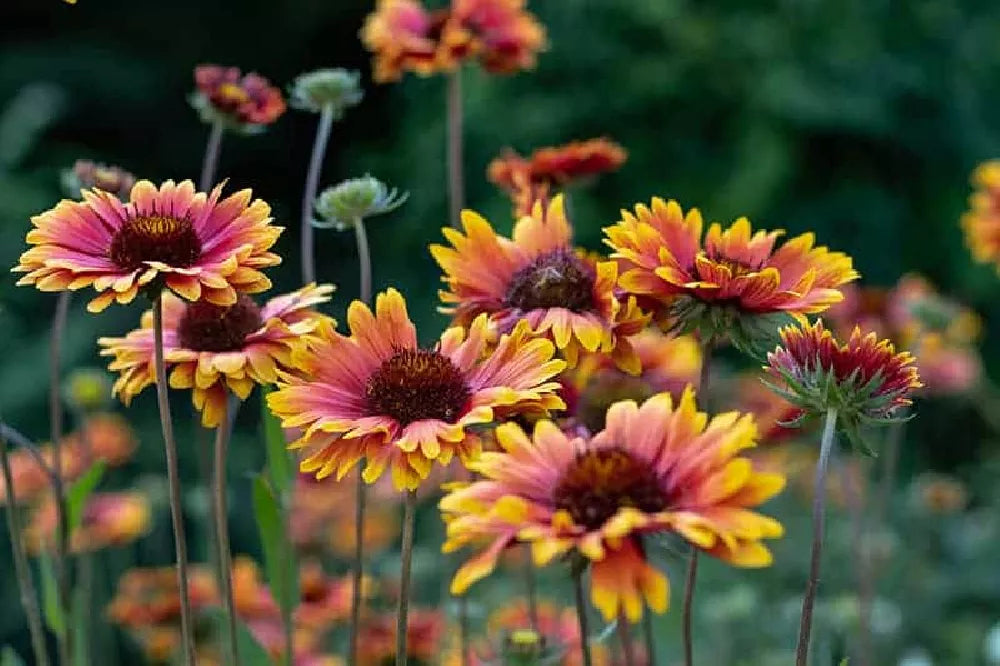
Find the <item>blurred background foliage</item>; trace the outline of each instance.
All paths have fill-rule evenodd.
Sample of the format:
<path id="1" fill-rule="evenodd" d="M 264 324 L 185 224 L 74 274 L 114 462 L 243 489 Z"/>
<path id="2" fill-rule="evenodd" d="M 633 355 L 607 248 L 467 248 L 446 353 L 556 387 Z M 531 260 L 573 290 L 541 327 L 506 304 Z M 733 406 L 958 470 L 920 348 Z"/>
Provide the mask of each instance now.
<path id="1" fill-rule="evenodd" d="M 992 0 L 777 0 L 753 3 L 731 0 L 540 0 L 529 4 L 549 30 L 550 46 L 534 72 L 499 78 L 471 69 L 465 73 L 467 204 L 509 230 L 511 205 L 484 177 L 488 161 L 507 145 L 521 150 L 606 134 L 630 151 L 625 168 L 570 196 L 579 242 L 598 250 L 601 227 L 615 221 L 619 209 L 657 195 L 675 198 L 723 222 L 745 214 L 759 226 L 816 232 L 821 242 L 852 255 L 867 284 L 890 285 L 904 272 L 918 271 L 983 314 L 986 325 L 984 353 L 988 369 L 1000 365 L 999 281 L 991 268 L 971 264 L 956 223 L 969 193 L 968 175 L 975 164 L 1000 153 L 1000 5 Z M 434 337 L 446 320 L 435 312 L 438 272 L 425 248 L 445 223 L 444 80 L 408 78 L 400 85 L 374 86 L 357 32 L 373 3 L 359 0 L 244 1 L 178 0 L 168 3 L 82 0 L 74 7 L 55 0 L 5 0 L 0 7 L 0 266 L 14 266 L 31 216 L 60 199 L 59 172 L 79 157 L 115 163 L 151 180 L 196 178 L 208 130 L 186 103 L 195 64 L 213 62 L 257 71 L 283 86 L 300 72 L 327 65 L 361 69 L 367 98 L 336 125 L 322 181 L 329 184 L 367 172 L 412 193 L 404 209 L 370 224 L 376 287 L 401 284 L 425 340 Z M 892 655 L 911 655 L 915 648 L 949 666 L 982 663 L 982 633 L 1000 617 L 1000 568 L 971 567 L 952 538 L 927 521 L 914 520 L 927 535 L 896 548 L 897 557 L 913 557 L 923 546 L 936 550 L 933 568 L 908 576 L 909 586 L 930 586 L 933 602 L 908 604 L 905 629 L 896 633 Z M 287 261 L 271 274 L 279 290 L 297 286 L 299 197 L 316 121 L 313 115 L 290 110 L 268 133 L 252 137 L 225 136 L 219 173 L 235 188 L 248 186 L 272 205 L 277 222 L 289 227 L 277 248 Z M 13 278 L 0 282 L 0 411 L 36 439 L 45 439 L 48 329 L 56 298 L 16 286 Z M 929 468 L 957 473 L 972 485 L 972 507 L 995 507 L 995 442 L 980 413 L 995 403 L 984 398 L 938 402 L 921 411 L 904 447 L 903 476 Z M 734 613 L 750 598 L 749 613 L 719 616 L 701 632 L 707 643 L 716 624 L 733 655 L 712 663 L 763 664 L 765 656 L 739 661 L 777 619 L 753 612 L 762 594 L 793 599 L 803 577 L 795 565 L 766 573 L 770 587 L 745 587 L 759 575 L 717 571 L 720 584 L 703 595 L 744 595 L 718 603 Z M 74 298 L 64 366 L 99 365 L 95 339 L 134 327 L 140 306 L 89 316 Z M 339 285 L 332 311 L 341 315 L 358 288 L 352 236 L 319 231 L 319 278 Z M 151 390 L 128 412 L 146 446 L 111 482 L 126 486 L 163 470 Z M 257 410 L 253 404 L 241 412 L 231 470 L 259 470 L 264 454 L 256 444 Z M 142 565 L 169 561 L 167 513 L 159 513 L 155 532 L 129 556 Z M 236 550 L 259 554 L 250 513 L 232 520 Z M 805 526 L 793 523 L 778 556 L 804 560 Z M 22 630 L 19 613 L 1 612 L 0 644 Z M 181 461 L 191 479 L 198 463 L 189 425 Z M 16 608 L 12 581 L 2 572 L 4 611 Z M 248 506 L 249 484 L 236 482 L 234 507 Z M 831 587 L 850 574 L 831 565 Z M 985 533 L 1000 541 L 995 512 Z"/>

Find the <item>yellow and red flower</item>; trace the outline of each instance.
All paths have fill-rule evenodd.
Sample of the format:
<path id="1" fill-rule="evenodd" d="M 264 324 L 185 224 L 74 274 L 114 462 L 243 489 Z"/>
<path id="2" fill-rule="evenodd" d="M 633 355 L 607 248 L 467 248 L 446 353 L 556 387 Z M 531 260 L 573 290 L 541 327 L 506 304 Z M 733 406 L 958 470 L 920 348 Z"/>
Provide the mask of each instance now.
<path id="1" fill-rule="evenodd" d="M 572 231 L 564 211 L 563 198 L 557 195 L 547 208 L 536 202 L 531 216 L 521 218 L 515 225 L 511 239 L 498 236 L 488 221 L 472 211 L 463 211 L 462 218 L 464 232 L 448 228 L 442 231 L 453 247 L 431 245 L 431 253 L 444 272 L 449 289 L 440 293 L 444 312 L 454 314 L 456 324 L 464 325 L 485 312 L 502 332 L 510 331 L 518 321 L 527 321 L 533 334 L 550 338 L 573 367 L 582 352 L 598 352 L 611 355 L 619 366 L 634 374 L 640 370 L 638 358 L 629 341 L 648 321 L 633 298 L 619 299 L 614 289 L 619 275 L 617 263 L 610 261 L 598 261 L 572 247 Z"/>
<path id="2" fill-rule="evenodd" d="M 163 296 L 164 361 L 170 371 L 169 386 L 179 389 L 192 389 L 192 402 L 202 414 L 202 423 L 207 427 L 217 426 L 224 412 L 229 391 L 245 400 L 255 384 L 271 384 L 277 381 L 279 371 L 292 369 L 292 353 L 307 343 L 308 337 L 326 317 L 311 308 L 329 300 L 334 287 L 310 285 L 294 292 L 273 298 L 260 308 L 247 296 L 242 294 L 232 306 L 219 306 L 206 302 L 186 303 L 167 292 Z M 141 327 L 122 338 L 100 338 L 101 355 L 113 357 L 108 369 L 120 373 L 113 390 L 126 404 L 146 387 L 155 382 L 153 313 L 148 311 L 143 315 Z"/>
<path id="3" fill-rule="evenodd" d="M 220 121 L 237 128 L 246 129 L 258 129 L 274 122 L 286 111 L 286 104 L 281 92 L 265 78 L 255 73 L 242 74 L 238 68 L 215 65 L 201 65 L 195 68 L 194 74 L 197 91 L 193 98 L 193 103 L 207 122 Z"/>
<path id="4" fill-rule="evenodd" d="M 969 210 L 961 217 L 961 226 L 964 231 L 966 242 L 975 260 L 984 263 L 993 263 L 1000 271 L 1000 160 L 991 160 L 978 166 L 973 173 L 972 182 L 975 189 L 969 200 Z"/>
<path id="5" fill-rule="evenodd" d="M 83 507 L 81 523 L 70 536 L 69 549 L 75 553 L 96 551 L 109 547 L 116 547 L 130 543 L 148 532 L 151 525 L 151 510 L 148 498 L 144 494 L 136 492 L 98 493 L 91 496 Z M 25 530 L 26 543 L 35 552 L 52 546 L 59 521 L 55 501 L 47 501 L 36 510 Z"/>
<path id="6" fill-rule="evenodd" d="M 107 165 L 81 159 L 76 161 L 71 169 L 64 171 L 62 179 L 67 196 L 76 197 L 80 195 L 81 190 L 97 188 L 111 193 L 121 198 L 127 197 L 136 181 L 135 175 L 116 165 Z"/>
<path id="7" fill-rule="evenodd" d="M 99 312 L 115 301 L 122 304 L 131 302 L 142 290 L 157 290 L 162 286 L 191 301 L 202 300 L 222 306 L 235 304 L 238 292 L 253 293 L 269 289 L 270 281 L 259 270 L 280 263 L 280 258 L 269 251 L 283 229 L 271 225 L 270 207 L 260 199 L 251 202 L 251 190 L 242 190 L 220 201 L 222 186 L 215 187 L 210 194 L 196 192 L 191 180 L 177 184 L 168 180 L 159 187 L 144 179 L 134 185 L 127 204 L 100 188 L 82 192 L 83 201 L 64 200 L 50 210 L 32 218 L 33 229 L 27 234 L 27 243 L 34 246 L 22 254 L 14 271 L 27 273 L 16 284 L 33 285 L 43 291 L 77 290 L 91 285 L 100 294 L 87 305 L 90 311 Z"/>
<path id="8" fill-rule="evenodd" d="M 608 411 L 605 429 L 591 438 L 570 438 L 550 421 L 538 421 L 530 438 L 513 422 L 499 427 L 496 435 L 504 451 L 486 453 L 470 467 L 484 478 L 451 491 L 440 503 L 448 525 L 445 552 L 487 540 L 487 547 L 458 570 L 451 588 L 457 595 L 492 571 L 502 550 L 518 541 L 530 543 L 535 564 L 542 567 L 558 556 L 574 553 L 592 566 L 590 590 L 594 604 L 610 622 L 622 613 L 633 622 L 641 617 L 644 603 L 656 612 L 665 612 L 668 601 L 668 579 L 647 561 L 639 537 L 652 532 L 674 532 L 706 552 L 740 567 L 769 566 L 772 556 L 761 540 L 781 536 L 783 527 L 775 521 L 750 510 L 782 489 L 783 476 L 755 471 L 749 461 L 737 454 L 755 444 L 756 431 L 752 417 L 729 412 L 711 418 L 696 409 L 693 389 L 687 389 L 677 404 L 668 392 L 656 395 L 639 406 L 633 401 L 616 402 Z"/>
<path id="9" fill-rule="evenodd" d="M 849 256 L 815 245 L 814 234 L 805 233 L 774 249 L 782 231 L 753 233 L 748 219 L 740 218 L 724 231 L 719 223 L 712 223 L 702 240 L 703 221 L 699 210 L 691 209 L 686 215 L 676 202 L 654 198 L 651 207 L 639 204 L 633 213 L 622 211 L 622 220 L 606 229 L 606 242 L 613 250 L 612 257 L 622 261 L 624 270 L 618 284 L 628 292 L 658 300 L 666 309 L 666 315 L 682 328 L 697 328 L 710 335 L 733 335 L 728 329 L 740 323 L 743 316 L 783 313 L 802 319 L 803 315 L 820 312 L 843 299 L 839 286 L 858 278 Z"/>
<path id="10" fill-rule="evenodd" d="M 407 618 L 406 655 L 409 662 L 415 664 L 433 664 L 437 656 L 445 629 L 445 619 L 441 611 L 417 608 L 411 609 Z M 393 662 L 396 655 L 396 614 L 381 613 L 368 618 L 360 627 L 358 642 L 358 666 L 381 666 Z"/>
<path id="11" fill-rule="evenodd" d="M 317 331 L 319 339 L 295 356 L 296 375 L 284 375 L 279 389 L 268 396 L 268 404 L 286 428 L 305 428 L 303 435 L 289 446 L 309 453 L 300 465 L 303 472 L 314 472 L 318 480 L 335 473 L 339 480 L 362 458 L 367 458 L 363 478 L 372 484 L 389 466 L 396 489 L 415 490 L 428 475 L 434 462 L 446 465 L 456 453 L 464 460 L 477 453 L 482 444 L 471 428 L 512 416 L 522 410 L 563 408 L 553 378 L 566 364 L 553 358 L 554 346 L 546 340 L 530 339 L 527 323 L 519 325 L 499 340 L 491 353 L 485 351 L 495 337 L 486 316 L 477 317 L 466 330 L 459 327 L 447 329 L 433 349 L 418 348 L 415 328 L 409 318 L 404 299 L 393 288 L 377 296 L 375 314 L 362 302 L 354 301 L 347 311 L 351 337 L 338 334 L 328 322 L 321 323 Z"/>
<path id="12" fill-rule="evenodd" d="M 509 194 L 515 203 L 515 216 L 530 215 L 535 201 L 541 201 L 545 207 L 553 190 L 564 187 L 576 181 L 619 169 L 628 156 L 622 147 L 606 138 L 596 138 L 583 141 L 576 141 L 564 145 L 539 148 L 526 159 L 509 149 L 490 163 L 487 171 L 488 179 Z"/>
<path id="13" fill-rule="evenodd" d="M 451 11 L 452 18 L 471 38 L 472 47 L 471 52 L 475 54 L 486 71 L 497 74 L 508 74 L 535 67 L 537 53 L 544 48 L 546 40 L 545 30 L 534 16 L 525 9 L 526 0 L 453 0 Z"/>

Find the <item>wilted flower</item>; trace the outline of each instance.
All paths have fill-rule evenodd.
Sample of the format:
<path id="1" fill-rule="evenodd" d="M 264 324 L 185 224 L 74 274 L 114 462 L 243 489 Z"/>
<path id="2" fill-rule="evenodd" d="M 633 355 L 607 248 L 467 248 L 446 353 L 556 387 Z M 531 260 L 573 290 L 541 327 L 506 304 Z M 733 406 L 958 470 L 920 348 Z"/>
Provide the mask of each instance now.
<path id="1" fill-rule="evenodd" d="M 262 308 L 248 296 L 241 294 L 234 305 L 220 306 L 202 301 L 187 303 L 169 293 L 163 295 L 164 362 L 170 372 L 169 381 L 171 388 L 192 389 L 192 403 L 202 414 L 202 423 L 207 427 L 218 426 L 225 411 L 229 392 L 245 401 L 255 384 L 273 384 L 278 380 L 279 372 L 293 369 L 292 353 L 307 343 L 308 337 L 322 322 L 330 319 L 311 308 L 328 301 L 333 290 L 332 286 L 311 284 L 296 291 L 270 299 Z M 101 355 L 113 357 L 108 369 L 120 373 L 113 390 L 126 405 L 146 387 L 155 382 L 153 312 L 148 310 L 142 317 L 141 327 L 122 338 L 100 338 Z"/>
<path id="2" fill-rule="evenodd" d="M 66 378 L 63 385 L 64 398 L 72 410 L 79 412 L 90 412 L 107 406 L 112 398 L 112 384 L 108 373 L 98 368 L 80 368 L 70 372 Z"/>
<path id="3" fill-rule="evenodd" d="M 633 623 L 641 618 L 644 605 L 657 612 L 665 612 L 668 602 L 668 579 L 646 559 L 641 535 L 675 532 L 696 547 L 739 567 L 769 566 L 772 556 L 761 540 L 782 536 L 782 525 L 750 510 L 781 490 L 785 481 L 780 475 L 758 472 L 739 452 L 755 445 L 753 418 L 732 412 L 712 417 L 697 410 L 691 388 L 675 403 L 669 393 L 660 393 L 638 406 L 633 400 L 616 403 L 608 411 L 605 429 L 591 438 L 570 438 L 549 421 L 538 421 L 530 439 L 515 422 L 502 425 L 496 432 L 502 452 L 486 452 L 470 467 L 484 479 L 452 490 L 440 503 L 447 525 L 447 540 L 442 548 L 447 553 L 468 544 L 489 542 L 483 550 L 460 568 L 452 582 L 452 592 L 459 594 L 492 571 L 502 550 L 518 542 L 529 542 L 535 565 L 542 566 L 561 556 L 574 556 L 591 567 L 590 586 L 592 602 L 610 622 L 622 613 Z"/>
<path id="4" fill-rule="evenodd" d="M 775 391 L 803 410 L 803 417 L 823 414 L 832 409 L 836 409 L 838 421 L 856 445 L 866 450 L 857 432 L 859 425 L 891 422 L 899 410 L 911 404 L 909 393 L 922 386 L 913 357 L 907 352 L 896 352 L 893 344 L 887 340 L 879 340 L 874 332 L 863 335 L 857 327 L 847 342 L 842 344 L 819 321 L 799 327 L 785 327 L 780 332 L 782 344 L 768 354 L 768 364 L 765 368 Z"/>
<path id="5" fill-rule="evenodd" d="M 151 508 L 146 496 L 137 492 L 98 493 L 89 497 L 82 510 L 81 523 L 70 536 L 70 551 L 76 553 L 97 551 L 105 548 L 121 546 L 132 542 L 146 534 L 151 527 Z M 35 512 L 25 530 L 26 541 L 29 547 L 36 552 L 53 545 L 58 523 L 58 516 L 54 500 L 41 505 Z"/>
<path id="6" fill-rule="evenodd" d="M 82 190 L 87 190 L 97 188 L 108 192 L 120 198 L 127 197 L 136 180 L 131 173 L 117 166 L 111 166 L 93 162 L 88 160 L 77 160 L 72 168 L 62 171 L 62 183 L 67 196 L 75 198 L 80 196 Z"/>
<path id="7" fill-rule="evenodd" d="M 83 201 L 62 200 L 56 207 L 32 218 L 33 229 L 27 234 L 27 241 L 32 247 L 22 254 L 14 272 L 26 272 L 17 285 L 33 285 L 43 291 L 77 290 L 91 285 L 100 294 L 88 304 L 89 311 L 100 312 L 113 302 L 128 304 L 142 291 L 157 293 L 163 286 L 190 301 L 202 300 L 225 307 L 237 302 L 237 292 L 254 293 L 269 289 L 271 282 L 259 270 L 280 263 L 280 258 L 269 251 L 283 229 L 271 225 L 270 208 L 262 199 L 251 202 L 251 190 L 242 190 L 220 201 L 222 186 L 216 186 L 210 194 L 196 192 L 192 181 L 165 181 L 159 188 L 144 179 L 131 188 L 130 201 L 123 204 L 116 196 L 99 189 L 83 192 Z"/>
<path id="8" fill-rule="evenodd" d="M 389 189 L 387 185 L 367 174 L 363 177 L 345 180 L 337 185 L 324 190 L 317 199 L 314 211 L 322 218 L 311 221 L 314 227 L 321 228 L 335 228 L 339 230 L 345 230 L 369 217 L 388 213 L 400 207 L 409 197 L 408 193 L 399 191 L 395 188 Z"/>
<path id="9" fill-rule="evenodd" d="M 199 113 L 203 121 L 210 124 L 221 123 L 230 129 L 247 132 L 256 132 L 273 123 L 284 113 L 286 106 L 280 90 L 263 77 L 255 73 L 242 74 L 238 68 L 215 65 L 201 65 L 195 68 L 195 81 L 197 89 L 190 97 L 191 104 Z"/>
<path id="10" fill-rule="evenodd" d="M 341 118 L 346 110 L 360 103 L 363 97 L 363 92 L 360 86 L 360 72 L 338 68 L 316 70 L 299 75 L 290 86 L 289 104 L 294 108 L 318 113 L 328 109 L 335 120 Z"/>

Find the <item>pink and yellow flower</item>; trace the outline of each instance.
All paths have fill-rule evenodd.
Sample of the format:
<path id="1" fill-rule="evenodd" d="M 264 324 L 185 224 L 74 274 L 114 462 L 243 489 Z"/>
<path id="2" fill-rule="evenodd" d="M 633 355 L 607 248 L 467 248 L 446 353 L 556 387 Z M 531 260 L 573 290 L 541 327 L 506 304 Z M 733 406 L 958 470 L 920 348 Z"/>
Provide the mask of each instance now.
<path id="1" fill-rule="evenodd" d="M 273 298 L 260 308 L 247 295 L 241 295 L 232 306 L 219 306 L 206 302 L 186 303 L 168 292 L 163 297 L 164 359 L 170 372 L 169 385 L 177 389 L 191 389 L 193 403 L 202 414 L 202 423 L 207 427 L 217 427 L 225 410 L 229 391 L 245 400 L 255 384 L 271 384 L 277 381 L 279 372 L 292 369 L 292 353 L 307 343 L 308 337 L 327 318 L 311 308 L 329 300 L 334 287 L 310 285 L 291 293 Z M 148 311 L 143 315 L 141 327 L 122 338 L 100 338 L 101 355 L 113 357 L 108 369 L 120 373 L 113 390 L 126 404 L 146 387 L 155 382 L 153 313 Z"/>
<path id="2" fill-rule="evenodd" d="M 451 12 L 453 19 L 463 31 L 471 35 L 472 50 L 486 71 L 497 74 L 508 74 L 535 67 L 537 54 L 544 48 L 546 41 L 545 30 L 534 15 L 525 9 L 526 0 L 453 0 Z"/>
<path id="3" fill-rule="evenodd" d="M 255 73 L 242 74 L 238 68 L 215 65 L 201 65 L 195 68 L 194 76 L 197 89 L 195 105 L 212 120 L 219 119 L 243 127 L 259 127 L 274 123 L 286 110 L 286 104 L 281 92 L 265 78 Z"/>
<path id="4" fill-rule="evenodd" d="M 783 476 L 755 471 L 749 460 L 737 454 L 755 444 L 756 430 L 751 417 L 728 412 L 712 418 L 696 409 L 694 391 L 688 388 L 678 402 L 663 392 L 638 405 L 632 401 L 617 402 L 608 411 L 605 429 L 590 438 L 570 438 L 550 421 L 538 421 L 530 438 L 513 422 L 496 430 L 503 452 L 487 452 L 470 467 L 484 478 L 452 491 L 440 502 L 447 524 L 446 553 L 471 543 L 489 544 L 459 570 L 452 583 L 452 592 L 459 594 L 492 571 L 502 550 L 518 541 L 530 543 L 535 565 L 542 566 L 563 555 L 574 553 L 591 565 L 590 590 L 593 603 L 610 622 L 622 613 L 633 622 L 641 618 L 643 605 L 662 613 L 668 605 L 668 579 L 647 561 L 639 536 L 650 533 L 674 532 L 706 552 L 740 567 L 769 566 L 772 556 L 761 540 L 781 536 L 782 525 L 750 510 L 781 490 Z"/>
<path id="5" fill-rule="evenodd" d="M 843 298 L 838 287 L 859 277 L 847 255 L 816 245 L 813 234 L 805 233 L 774 249 L 782 231 L 753 233 L 748 219 L 740 218 L 724 231 L 719 223 L 712 223 L 702 239 L 703 224 L 700 212 L 692 208 L 686 215 L 676 202 L 654 198 L 651 207 L 639 204 L 633 213 L 624 210 L 618 223 L 605 229 L 612 256 L 624 264 L 619 286 L 631 293 L 654 298 L 675 314 L 683 310 L 702 309 L 706 306 L 731 309 L 736 315 L 784 313 L 800 318 L 806 314 L 821 312 Z"/>
<path id="6" fill-rule="evenodd" d="M 192 181 L 167 181 L 159 187 L 143 179 L 133 186 L 128 203 L 99 188 L 83 192 L 83 201 L 63 200 L 54 208 L 32 218 L 33 229 L 27 234 L 27 243 L 34 246 L 22 254 L 14 271 L 27 273 L 16 284 L 33 285 L 43 291 L 77 290 L 91 285 L 100 294 L 88 304 L 89 311 L 100 312 L 113 302 L 130 303 L 142 290 L 157 291 L 163 286 L 190 301 L 204 300 L 222 307 L 235 304 L 238 292 L 253 293 L 269 289 L 271 282 L 259 270 L 280 263 L 280 258 L 269 251 L 283 229 L 271 225 L 270 207 L 260 199 L 251 202 L 251 190 L 242 190 L 220 201 L 222 186 L 215 187 L 210 194 L 196 192 Z"/>
<path id="7" fill-rule="evenodd" d="M 95 551 L 110 547 L 122 546 L 138 539 L 149 531 L 151 524 L 151 510 L 148 498 L 144 494 L 136 492 L 100 493 L 92 495 L 83 506 L 81 523 L 70 536 L 70 550 L 75 553 Z M 33 515 L 31 521 L 25 530 L 26 543 L 35 553 L 53 545 L 58 522 L 55 501 L 49 501 L 40 506 Z"/>
<path id="8" fill-rule="evenodd" d="M 509 331 L 520 321 L 527 321 L 533 334 L 550 338 L 572 367 L 583 352 L 598 352 L 610 355 L 620 367 L 633 374 L 639 371 L 639 360 L 629 341 L 648 321 L 633 298 L 619 299 L 614 289 L 619 276 L 617 263 L 610 261 L 597 261 L 572 247 L 572 231 L 565 214 L 563 198 L 558 195 L 546 209 L 537 202 L 530 217 L 523 217 L 516 223 L 510 239 L 497 235 L 488 221 L 472 211 L 463 211 L 462 218 L 464 232 L 448 228 L 442 231 L 452 246 L 431 245 L 431 253 L 444 272 L 448 290 L 440 292 L 444 312 L 453 314 L 456 323 L 463 326 L 485 312 L 503 333 Z"/>
<path id="9" fill-rule="evenodd" d="M 410 610 L 407 620 L 406 650 L 409 663 L 418 664 L 432 664 L 437 656 L 445 629 L 445 618 L 440 611 L 416 608 Z M 396 655 L 396 614 L 382 613 L 371 617 L 360 626 L 358 662 L 359 666 L 382 666 L 393 662 Z"/>
<path id="10" fill-rule="evenodd" d="M 303 434 L 289 447 L 308 451 L 300 469 L 321 479 L 335 473 L 339 480 L 362 458 L 367 458 L 363 478 L 371 484 L 389 467 L 396 488 L 415 490 L 428 475 L 434 462 L 446 465 L 456 453 L 465 461 L 478 452 L 482 442 L 473 429 L 530 409 L 563 408 L 553 377 L 566 366 L 562 361 L 553 359 L 554 347 L 548 340 L 530 339 L 527 324 L 521 324 L 500 339 L 491 353 L 485 353 L 494 336 L 486 316 L 474 318 L 467 330 L 459 327 L 447 329 L 433 349 L 418 348 L 415 328 L 409 318 L 403 296 L 393 288 L 377 296 L 375 314 L 361 301 L 352 302 L 347 315 L 351 336 L 339 335 L 327 321 L 318 326 L 318 340 L 295 355 L 296 376 L 284 374 L 279 390 L 268 395 L 268 404 L 286 428 L 304 428 Z"/>

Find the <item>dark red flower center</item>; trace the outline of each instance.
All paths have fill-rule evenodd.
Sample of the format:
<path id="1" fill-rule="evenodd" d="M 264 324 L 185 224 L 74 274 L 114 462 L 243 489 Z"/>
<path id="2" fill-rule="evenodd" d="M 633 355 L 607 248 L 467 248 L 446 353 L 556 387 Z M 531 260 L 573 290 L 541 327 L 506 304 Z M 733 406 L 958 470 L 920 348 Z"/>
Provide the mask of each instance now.
<path id="1" fill-rule="evenodd" d="M 130 271 L 142 267 L 146 261 L 157 261 L 175 267 L 188 267 L 194 264 L 201 252 L 201 243 L 191 221 L 185 218 L 179 218 L 163 215 L 148 215 L 131 218 L 124 223 L 113 237 L 110 248 L 110 258 L 119 268 Z"/>
<path id="2" fill-rule="evenodd" d="M 568 309 L 574 312 L 585 312 L 594 310 L 593 288 L 596 276 L 594 270 L 569 249 L 561 249 L 542 255 L 513 275 L 505 299 L 506 305 L 523 310 L 542 309 L 559 307 Z"/>
<path id="3" fill-rule="evenodd" d="M 461 372 L 450 359 L 433 350 L 413 349 L 401 349 L 388 359 L 368 378 L 365 389 L 365 395 L 370 414 L 390 416 L 404 427 L 416 421 L 433 419 L 453 423 L 460 416 L 471 393 Z"/>
<path id="4" fill-rule="evenodd" d="M 188 349 L 199 351 L 222 352 L 239 350 L 243 347 L 246 337 L 261 328 L 263 321 L 260 309 L 247 295 L 240 295 L 236 303 L 228 307 L 219 306 L 205 302 L 196 302 L 188 305 L 178 327 L 178 334 L 181 345 Z"/>
<path id="5" fill-rule="evenodd" d="M 599 529 L 622 508 L 634 508 L 647 513 L 653 513 L 663 510 L 668 504 L 668 500 L 648 463 L 639 460 L 623 448 L 615 447 L 606 449 L 587 451 L 578 455 L 562 475 L 553 492 L 553 500 L 557 508 L 567 511 L 575 523 L 591 530 Z"/>

